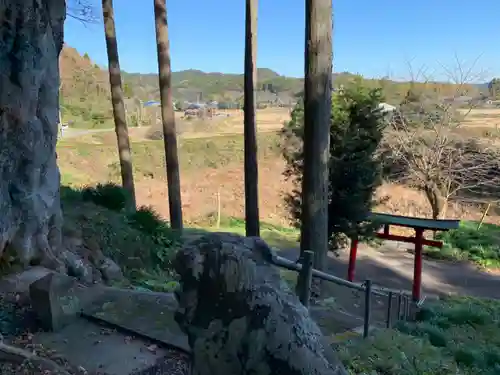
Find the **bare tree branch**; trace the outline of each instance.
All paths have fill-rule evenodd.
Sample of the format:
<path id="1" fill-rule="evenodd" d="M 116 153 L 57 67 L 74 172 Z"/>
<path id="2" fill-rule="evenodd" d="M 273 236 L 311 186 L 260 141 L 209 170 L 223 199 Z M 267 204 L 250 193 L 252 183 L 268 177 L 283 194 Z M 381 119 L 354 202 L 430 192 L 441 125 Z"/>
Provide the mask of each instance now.
<path id="1" fill-rule="evenodd" d="M 67 7 L 67 15 L 72 18 L 85 24 L 96 24 L 100 22 L 99 12 L 96 12 L 96 6 L 92 0 L 69 0 Z"/>
<path id="2" fill-rule="evenodd" d="M 438 95 L 434 98 L 429 98 L 427 92 L 417 93 L 408 93 L 406 102 L 402 104 L 393 119 L 391 128 L 386 135 L 384 143 L 385 153 L 398 168 L 392 178 L 396 181 L 410 185 L 424 192 L 430 204 L 433 218 L 441 217 L 446 209 L 448 200 L 462 193 L 470 195 L 484 195 L 496 190 L 500 182 L 500 155 L 487 143 L 464 138 L 457 129 L 463 125 L 467 116 L 476 105 L 473 100 L 467 104 L 467 108 L 458 113 L 456 99 L 468 93 L 471 82 L 477 82 L 480 75 L 475 73 L 476 60 L 468 68 L 455 57 L 458 66 L 452 68 L 442 67 L 449 80 L 456 85 L 455 93 L 450 99 Z M 425 76 L 424 85 L 432 80 L 425 75 L 425 69 L 419 69 L 416 77 L 414 68 L 409 68 L 413 79 Z"/>

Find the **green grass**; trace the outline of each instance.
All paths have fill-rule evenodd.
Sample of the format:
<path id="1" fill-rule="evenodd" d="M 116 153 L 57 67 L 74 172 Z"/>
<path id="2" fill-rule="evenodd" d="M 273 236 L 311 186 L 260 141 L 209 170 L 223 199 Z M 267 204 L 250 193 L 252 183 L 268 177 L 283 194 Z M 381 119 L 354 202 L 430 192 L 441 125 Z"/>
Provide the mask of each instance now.
<path id="1" fill-rule="evenodd" d="M 443 248 L 439 249 L 427 247 L 425 250 L 425 255 L 431 258 L 438 259 L 458 261 L 465 260 L 471 261 L 481 266 L 488 268 L 500 268 L 500 227 L 492 224 L 482 224 L 479 230 L 477 229 L 478 223 L 473 221 L 463 221 L 458 229 L 436 235 L 438 239 L 443 241 Z"/>
<path id="2" fill-rule="evenodd" d="M 283 227 L 263 222 L 261 222 L 260 225 L 261 238 L 265 240 L 269 245 L 278 249 L 296 248 L 298 246 L 299 232 L 296 228 Z M 231 217 L 222 217 L 219 229 L 214 224 L 212 219 L 207 223 L 199 223 L 198 227 L 208 231 L 217 231 L 234 233 L 242 235 L 245 235 L 245 221 L 242 219 Z"/>
<path id="3" fill-rule="evenodd" d="M 380 330 L 366 340 L 358 339 L 348 342 L 339 349 L 339 355 L 349 369 L 351 374 L 416 375 L 462 374 L 467 375 L 487 375 L 500 374 L 500 301 L 469 298 L 450 298 L 432 303 L 420 312 L 415 323 L 405 322 L 393 330 Z"/>

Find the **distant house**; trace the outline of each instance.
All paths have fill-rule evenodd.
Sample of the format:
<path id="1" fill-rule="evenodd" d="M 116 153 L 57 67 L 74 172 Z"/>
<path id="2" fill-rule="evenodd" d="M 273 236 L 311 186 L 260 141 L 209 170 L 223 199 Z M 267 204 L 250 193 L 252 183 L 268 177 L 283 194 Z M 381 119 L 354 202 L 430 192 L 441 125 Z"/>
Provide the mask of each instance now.
<path id="1" fill-rule="evenodd" d="M 206 107 L 209 108 L 214 109 L 218 109 L 219 105 L 220 104 L 216 101 L 211 101 L 207 103 L 206 102 Z"/>
<path id="2" fill-rule="evenodd" d="M 207 103 L 190 103 L 187 107 L 184 113 L 185 117 L 196 117 L 203 118 L 205 117 L 212 118 L 214 113 L 218 108 L 218 103 L 214 101 Z"/>
<path id="3" fill-rule="evenodd" d="M 396 107 L 391 105 L 387 103 L 380 103 L 379 106 L 378 106 L 382 113 L 386 114 L 394 112 L 397 108 Z"/>
<path id="4" fill-rule="evenodd" d="M 219 102 L 218 105 L 218 109 L 220 110 L 235 109 L 239 109 L 240 107 L 240 103 L 236 101 L 234 102 L 228 101 L 224 101 L 226 102 Z"/>
<path id="5" fill-rule="evenodd" d="M 156 100 L 151 100 L 143 103 L 143 107 L 157 107 L 161 106 L 161 102 L 155 101 Z M 175 110 L 177 110 L 175 102 L 173 102 L 174 111 Z"/>
<path id="6" fill-rule="evenodd" d="M 186 109 L 187 110 L 198 110 L 204 108 L 205 108 L 206 105 L 202 103 L 189 103 L 189 104 Z"/>
<path id="7" fill-rule="evenodd" d="M 160 106 L 161 104 L 162 103 L 154 100 L 149 100 L 151 101 L 144 102 L 143 105 L 145 107 Z"/>

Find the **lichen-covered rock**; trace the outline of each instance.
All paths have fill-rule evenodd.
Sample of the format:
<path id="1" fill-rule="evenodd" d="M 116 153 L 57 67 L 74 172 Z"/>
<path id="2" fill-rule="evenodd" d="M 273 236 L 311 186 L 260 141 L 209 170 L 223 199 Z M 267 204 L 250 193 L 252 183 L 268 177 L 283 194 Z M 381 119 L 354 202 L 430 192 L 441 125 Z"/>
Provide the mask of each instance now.
<path id="1" fill-rule="evenodd" d="M 7 250 L 13 251 L 26 267 L 35 260 L 44 266 L 66 274 L 68 271 L 89 282 L 96 267 L 79 254 L 65 247 L 62 242 L 62 217 L 60 199 L 60 175 L 56 159 L 56 148 L 59 114 L 59 55 L 63 46 L 63 36 L 66 7 L 66 0 L 0 0 L 0 17 L 2 25 L 0 29 L 0 256 Z M 100 263 L 105 265 L 110 277 L 118 274 L 109 262 Z"/>
<path id="2" fill-rule="evenodd" d="M 175 260 L 175 267 L 180 276 L 180 287 L 176 294 L 179 304 L 176 319 L 188 336 L 193 356 L 193 373 L 199 375 L 218 375 L 222 374 L 241 375 L 321 375 L 348 374 L 325 341 L 320 330 L 310 317 L 307 310 L 281 279 L 277 270 L 269 262 L 272 250 L 260 238 L 251 238 L 225 233 L 211 233 L 194 240 L 180 250 Z"/>

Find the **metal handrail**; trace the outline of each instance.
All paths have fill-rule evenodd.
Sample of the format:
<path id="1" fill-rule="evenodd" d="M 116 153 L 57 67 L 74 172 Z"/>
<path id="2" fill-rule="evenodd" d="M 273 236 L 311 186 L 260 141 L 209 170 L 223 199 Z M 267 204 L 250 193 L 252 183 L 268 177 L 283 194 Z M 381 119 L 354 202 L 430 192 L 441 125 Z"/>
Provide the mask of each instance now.
<path id="1" fill-rule="evenodd" d="M 313 269 L 312 272 L 313 276 L 336 284 L 360 291 L 365 291 L 366 289 L 363 283 L 354 283 L 328 273 L 315 269 Z M 273 264 L 279 267 L 298 272 L 302 271 L 302 264 L 294 262 L 290 260 L 279 256 L 273 253 L 272 260 Z M 379 296 L 384 297 L 388 297 L 390 293 L 395 294 L 402 294 L 410 296 L 410 293 L 406 292 L 407 291 L 393 289 L 379 286 L 372 286 L 372 293 Z M 425 297 L 422 299 L 425 300 Z"/>
<path id="2" fill-rule="evenodd" d="M 375 287 L 371 280 L 367 280 L 363 283 L 354 283 L 313 268 L 313 252 L 306 251 L 302 260 L 303 264 L 278 256 L 276 252 L 272 250 L 269 258 L 272 264 L 276 266 L 301 273 L 304 272 L 305 284 L 303 290 L 298 291 L 299 297 L 304 306 L 309 307 L 310 291 L 312 277 L 316 277 L 326 281 L 332 282 L 338 285 L 343 286 L 360 291 L 365 293 L 365 305 L 363 331 L 363 337 L 367 337 L 369 333 L 371 317 L 371 296 L 375 295 L 388 298 L 389 299 L 386 321 L 386 326 L 390 328 L 392 317 L 392 300 L 395 295 L 397 298 L 397 318 L 405 320 L 409 317 L 411 308 L 409 304 L 414 303 L 417 308 L 421 307 L 425 300 L 425 295 L 420 301 L 413 301 L 410 294 L 401 290 L 397 291 L 389 288 L 379 287 Z"/>

